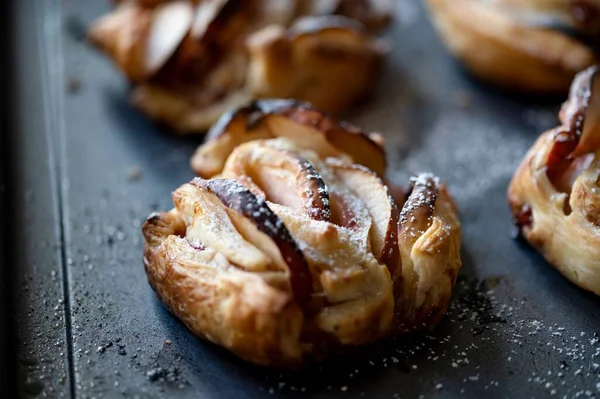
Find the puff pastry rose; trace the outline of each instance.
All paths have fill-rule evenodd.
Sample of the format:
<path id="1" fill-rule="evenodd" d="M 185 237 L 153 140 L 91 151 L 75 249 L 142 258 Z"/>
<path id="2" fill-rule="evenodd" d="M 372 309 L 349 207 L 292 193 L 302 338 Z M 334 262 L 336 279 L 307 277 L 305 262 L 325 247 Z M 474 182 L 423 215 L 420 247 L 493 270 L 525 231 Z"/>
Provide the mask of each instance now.
<path id="1" fill-rule="evenodd" d="M 337 0 L 317 1 L 295 0 L 126 0 L 119 1 L 116 9 L 93 24 L 89 34 L 91 41 L 109 55 L 133 84 L 130 98 L 133 105 L 157 121 L 167 125 L 178 133 L 203 133 L 226 111 L 248 103 L 253 97 L 284 97 L 309 101 L 330 112 L 339 112 L 366 94 L 372 85 L 385 48 L 371 34 L 387 24 L 391 17 L 391 0 Z"/>
<path id="2" fill-rule="evenodd" d="M 262 101 L 223 117 L 197 155 L 194 163 L 201 176 L 173 192 L 174 208 L 170 211 L 151 215 L 142 228 L 146 241 L 144 261 L 149 281 L 163 303 L 197 335 L 223 346 L 246 360 L 265 365 L 293 367 L 311 360 L 317 360 L 340 348 L 362 345 L 400 333 L 434 327 L 445 313 L 460 266 L 460 226 L 454 204 L 444 184 L 431 174 L 420 174 L 412 178 L 407 198 L 398 205 L 377 173 L 356 162 L 372 160 L 356 150 L 372 151 L 380 158 L 364 163 L 383 170 L 380 136 L 367 134 L 352 126 L 338 123 L 308 106 L 287 101 Z M 347 146 L 357 142 L 362 143 L 361 147 Z"/>
<path id="3" fill-rule="evenodd" d="M 600 41 L 600 0 L 569 1 L 563 0 L 427 0 L 433 22 L 448 48 L 473 74 L 482 79 L 511 90 L 539 93 L 565 93 L 576 73 L 598 62 L 598 45 Z"/>
<path id="4" fill-rule="evenodd" d="M 592 67 L 578 74 L 572 85 L 569 99 L 563 106 L 560 113 L 561 126 L 543 133 L 527 154 L 514 176 L 509 188 L 508 196 L 516 223 L 525 238 L 557 269 L 570 280 L 581 287 L 600 295 L 600 73 L 598 67 Z"/>

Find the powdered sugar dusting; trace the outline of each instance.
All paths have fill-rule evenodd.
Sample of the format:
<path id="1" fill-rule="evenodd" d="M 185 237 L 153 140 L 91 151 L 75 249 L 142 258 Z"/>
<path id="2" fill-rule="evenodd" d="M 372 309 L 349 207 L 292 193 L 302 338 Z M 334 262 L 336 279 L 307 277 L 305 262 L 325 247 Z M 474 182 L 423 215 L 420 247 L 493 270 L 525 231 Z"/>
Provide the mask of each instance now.
<path id="1" fill-rule="evenodd" d="M 390 162 L 398 166 L 389 169 L 390 180 L 398 184 L 405 185 L 410 173 L 420 170 L 430 170 L 447 182 L 453 196 L 460 201 L 479 197 L 481 192 L 486 190 L 499 179 L 509 179 L 525 153 L 523 149 L 531 145 L 531 139 L 514 134 L 508 135 L 503 131 L 488 124 L 476 117 L 467 119 L 459 114 L 448 113 L 442 116 L 428 134 L 422 146 L 413 149 L 403 159 L 393 158 L 399 152 L 389 152 L 392 157 Z M 393 148 L 395 137 L 391 137 L 387 144 Z M 447 165 L 454 165 L 450 169 Z M 448 145 L 449 141 L 455 144 Z"/>

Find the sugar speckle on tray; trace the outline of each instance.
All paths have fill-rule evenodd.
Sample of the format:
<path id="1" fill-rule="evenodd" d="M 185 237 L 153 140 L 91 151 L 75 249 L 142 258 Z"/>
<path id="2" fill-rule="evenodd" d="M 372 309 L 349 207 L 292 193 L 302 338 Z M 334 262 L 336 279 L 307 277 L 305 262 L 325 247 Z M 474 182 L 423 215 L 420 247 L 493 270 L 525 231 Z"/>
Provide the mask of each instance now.
<path id="1" fill-rule="evenodd" d="M 130 167 L 127 171 L 127 180 L 131 182 L 137 181 L 141 179 L 142 175 L 142 170 L 140 166 L 136 165 Z"/>
<path id="2" fill-rule="evenodd" d="M 569 326 L 540 320 L 530 315 L 526 298 L 513 298 L 510 294 L 510 283 L 503 277 L 492 277 L 480 281 L 459 276 L 454 297 L 444 321 L 430 334 L 408 338 L 398 338 L 380 348 L 369 347 L 352 359 L 344 358 L 337 360 L 333 358 L 318 366 L 314 379 L 300 379 L 292 373 L 279 374 L 276 381 L 265 381 L 276 389 L 275 393 L 292 392 L 291 387 L 301 385 L 308 392 L 337 388 L 344 392 L 353 392 L 353 386 L 363 379 L 387 369 L 415 374 L 415 379 L 438 371 L 445 377 L 434 380 L 432 388 L 452 392 L 468 393 L 469 389 L 479 389 L 500 392 L 502 378 L 510 377 L 519 381 L 527 391 L 537 392 L 539 396 L 583 397 L 600 389 L 600 345 L 598 334 L 591 336 L 572 330 Z M 487 352 L 501 346 L 505 361 L 489 363 Z M 520 372 L 517 367 L 532 356 L 536 359 L 535 366 Z M 548 362 L 554 352 L 558 353 L 562 360 L 558 362 Z M 324 373 L 328 374 L 327 384 L 321 383 L 318 376 Z M 412 395 L 403 390 L 392 397 L 404 397 Z M 453 382 L 451 390 L 448 384 L 449 380 Z"/>

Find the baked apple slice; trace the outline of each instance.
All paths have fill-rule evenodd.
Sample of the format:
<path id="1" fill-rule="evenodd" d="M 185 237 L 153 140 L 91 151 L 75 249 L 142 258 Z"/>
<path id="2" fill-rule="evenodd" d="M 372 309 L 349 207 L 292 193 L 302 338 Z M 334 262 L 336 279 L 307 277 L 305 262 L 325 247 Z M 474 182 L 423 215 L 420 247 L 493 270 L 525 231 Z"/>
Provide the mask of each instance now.
<path id="1" fill-rule="evenodd" d="M 174 54 L 192 27 L 194 19 L 194 9 L 189 1 L 172 1 L 149 8 L 135 2 L 124 2 L 114 11 L 99 19 L 92 27 L 89 33 L 90 40 L 112 57 L 130 81 L 137 82 L 147 80 L 158 72 Z"/>
<path id="2" fill-rule="evenodd" d="M 238 146 L 228 159 L 222 174 L 223 177 L 237 178 L 269 201 L 302 211 L 315 220 L 329 221 L 331 217 L 329 191 L 321 177 L 311 164 L 300 155 L 264 145 L 259 140 Z"/>
<path id="3" fill-rule="evenodd" d="M 516 224 L 525 239 L 534 247 L 557 269 L 571 281 L 581 287 L 600 295 L 600 170 L 598 161 L 600 157 L 600 72 L 596 66 L 580 73 L 574 80 L 569 98 L 560 112 L 561 126 L 543 133 L 529 151 L 513 177 L 508 190 L 508 197 Z"/>
<path id="4" fill-rule="evenodd" d="M 332 157 L 341 157 L 367 167 L 381 177 L 385 173 L 386 162 L 381 136 L 375 133 L 367 133 L 352 125 L 337 121 L 307 104 L 291 100 L 257 100 L 247 107 L 241 108 L 225 115 L 210 129 L 204 144 L 198 148 L 191 161 L 192 168 L 200 177 L 209 178 L 221 172 L 227 158 L 236 146 L 249 141 L 279 137 L 290 138 L 300 146 L 311 149 L 323 158 Z"/>
<path id="5" fill-rule="evenodd" d="M 357 196 L 367 209 L 373 222 L 370 234 L 370 242 L 371 250 L 379 262 L 386 264 L 392 275 L 396 274 L 396 269 L 399 265 L 398 228 L 398 209 L 387 188 L 380 179 L 371 171 L 359 165 L 345 163 L 335 159 L 330 159 L 326 162 L 335 175 L 353 194 Z"/>

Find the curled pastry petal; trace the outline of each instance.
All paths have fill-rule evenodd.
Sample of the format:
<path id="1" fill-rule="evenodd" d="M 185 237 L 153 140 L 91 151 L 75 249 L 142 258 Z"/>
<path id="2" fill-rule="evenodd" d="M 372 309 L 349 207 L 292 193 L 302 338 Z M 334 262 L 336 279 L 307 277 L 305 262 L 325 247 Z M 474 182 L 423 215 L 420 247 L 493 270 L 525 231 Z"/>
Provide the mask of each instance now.
<path id="1" fill-rule="evenodd" d="M 515 220 L 523 236 L 556 268 L 571 281 L 583 288 L 600 295 L 600 231 L 599 226 L 600 182 L 599 178 L 600 136 L 600 73 L 596 66 L 578 74 L 573 83 L 570 97 L 561 110 L 561 126 L 542 134 L 527 154 L 515 174 L 509 187 L 508 196 Z"/>
<path id="2" fill-rule="evenodd" d="M 445 186 L 433 175 L 426 173 L 411 178 L 411 190 L 407 200 L 401 210 L 398 237 L 402 268 L 397 272 L 398 278 L 395 285 L 397 322 L 400 329 L 430 328 L 436 325 L 445 314 L 456 279 L 461 266 L 460 253 L 460 224 L 458 220 L 456 208 Z"/>

